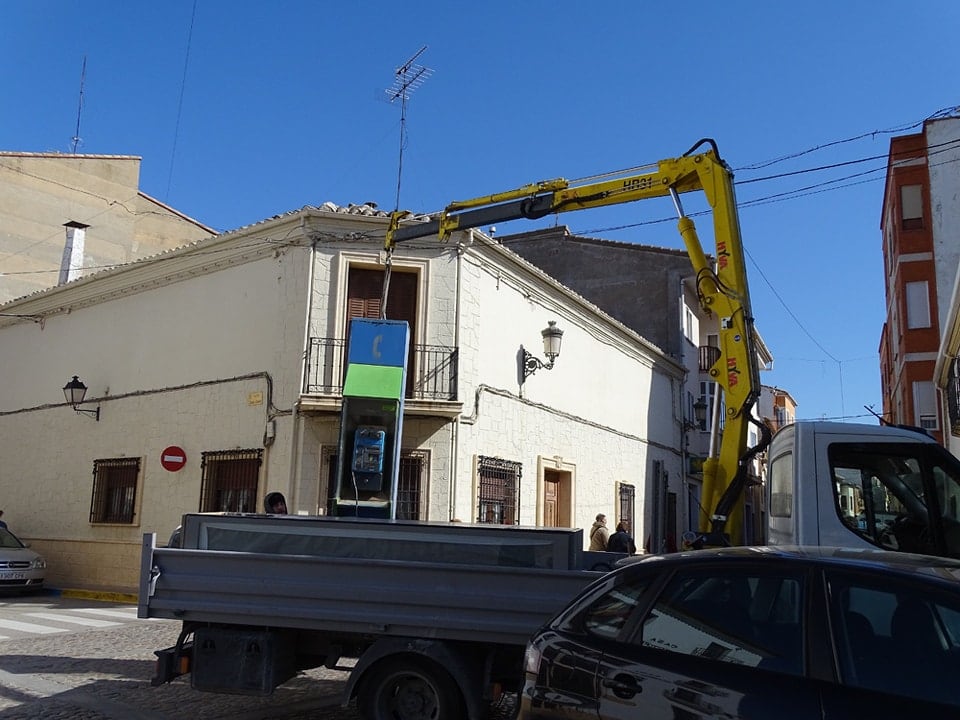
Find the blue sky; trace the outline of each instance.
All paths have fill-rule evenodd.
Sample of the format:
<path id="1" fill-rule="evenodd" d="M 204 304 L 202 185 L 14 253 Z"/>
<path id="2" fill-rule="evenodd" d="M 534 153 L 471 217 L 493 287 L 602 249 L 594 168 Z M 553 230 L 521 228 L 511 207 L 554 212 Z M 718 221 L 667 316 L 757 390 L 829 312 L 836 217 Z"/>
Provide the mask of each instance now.
<path id="1" fill-rule="evenodd" d="M 434 72 L 408 103 L 399 206 L 419 211 L 553 177 L 575 179 L 679 156 L 701 137 L 713 137 L 736 174 L 756 325 L 776 359 L 762 381 L 788 390 L 798 403 L 798 418 L 873 419 L 864 406 L 881 409 L 877 352 L 885 310 L 879 225 L 885 163 L 890 136 L 918 132 L 923 118 L 960 103 L 955 76 L 960 4 L 952 1 L 752 2 L 465 2 L 228 2 L 224 0 L 171 0 L 150 4 L 100 0 L 7 0 L 0 4 L 0 98 L 0 150 L 69 153 L 76 133 L 81 67 L 86 60 L 79 152 L 141 156 L 141 190 L 222 231 L 308 205 L 374 201 L 389 211 L 397 202 L 401 107 L 384 99 L 397 67 L 425 45 L 419 61 Z M 672 204 L 652 201 L 559 216 L 559 221 L 582 235 L 682 248 L 672 221 Z M 500 233 L 534 230 L 536 223 L 521 221 L 497 228 Z M 706 245 L 710 242 L 706 218 L 698 223 Z"/>

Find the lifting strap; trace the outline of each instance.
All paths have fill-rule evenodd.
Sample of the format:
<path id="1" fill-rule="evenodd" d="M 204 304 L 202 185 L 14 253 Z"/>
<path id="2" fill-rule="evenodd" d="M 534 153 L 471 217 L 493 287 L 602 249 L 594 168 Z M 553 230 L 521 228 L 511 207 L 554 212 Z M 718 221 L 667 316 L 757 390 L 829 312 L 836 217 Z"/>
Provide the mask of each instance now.
<path id="1" fill-rule="evenodd" d="M 380 301 L 380 319 L 383 320 L 387 319 L 386 315 L 387 307 L 387 302 L 392 266 L 392 260 L 393 248 L 391 247 L 386 251 L 385 268 L 383 283 L 382 293 Z"/>

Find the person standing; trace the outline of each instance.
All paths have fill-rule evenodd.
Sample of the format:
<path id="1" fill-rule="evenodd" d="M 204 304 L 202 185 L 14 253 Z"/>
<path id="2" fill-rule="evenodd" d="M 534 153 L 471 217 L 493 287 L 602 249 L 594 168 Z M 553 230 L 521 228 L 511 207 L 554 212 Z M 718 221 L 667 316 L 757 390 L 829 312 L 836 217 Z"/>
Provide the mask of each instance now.
<path id="1" fill-rule="evenodd" d="M 617 522 L 616 531 L 609 537 L 606 550 L 609 552 L 617 552 L 631 554 L 636 554 L 636 547 L 634 539 L 627 530 L 626 524 L 623 521 Z"/>
<path id="2" fill-rule="evenodd" d="M 591 528 L 589 535 L 590 540 L 589 551 L 606 551 L 609 537 L 609 531 L 606 525 L 606 517 L 602 512 L 596 516 L 596 519 Z"/>

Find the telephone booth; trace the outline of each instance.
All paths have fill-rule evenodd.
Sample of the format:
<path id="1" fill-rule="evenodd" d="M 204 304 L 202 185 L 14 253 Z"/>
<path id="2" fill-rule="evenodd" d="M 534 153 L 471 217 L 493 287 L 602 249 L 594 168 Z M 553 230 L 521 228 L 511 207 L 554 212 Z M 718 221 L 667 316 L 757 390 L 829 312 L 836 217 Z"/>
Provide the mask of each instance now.
<path id="1" fill-rule="evenodd" d="M 409 337 L 409 327 L 405 321 L 353 318 L 350 326 L 338 448 L 336 477 L 331 480 L 328 512 L 333 515 L 394 519 L 396 515 L 396 500 Z"/>

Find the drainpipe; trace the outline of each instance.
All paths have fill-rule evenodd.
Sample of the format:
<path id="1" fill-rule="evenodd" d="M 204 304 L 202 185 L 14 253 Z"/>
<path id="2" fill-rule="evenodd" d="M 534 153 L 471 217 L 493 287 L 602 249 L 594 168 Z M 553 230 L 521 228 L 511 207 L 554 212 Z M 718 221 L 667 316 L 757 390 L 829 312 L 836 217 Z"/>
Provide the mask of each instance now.
<path id="1" fill-rule="evenodd" d="M 448 503 L 448 516 L 451 521 L 457 517 L 456 506 L 459 442 L 459 429 L 461 417 L 459 414 L 451 424 L 450 451 L 450 480 L 448 485 L 450 497 Z M 460 371 L 462 359 L 459 353 L 460 346 L 461 306 L 462 274 L 462 258 L 464 251 L 462 244 L 458 242 L 457 249 L 455 295 L 455 328 L 454 345 L 458 353 L 458 365 L 457 392 L 458 398 L 460 393 Z"/>
<path id="2" fill-rule="evenodd" d="M 315 277 L 316 249 L 319 239 L 314 237 L 309 247 L 309 258 L 305 322 L 302 346 L 302 356 L 305 360 L 301 363 L 299 384 L 297 391 L 297 400 L 292 407 L 291 434 L 291 449 L 289 479 L 289 502 L 288 509 L 299 508 L 300 484 L 302 479 L 303 449 L 303 430 L 300 411 L 302 394 L 304 390 L 307 373 L 307 359 L 309 355 L 309 347 L 312 319 L 312 302 Z M 300 217 L 300 229 L 302 234 L 306 236 L 305 219 Z M 317 498 L 315 511 L 319 511 L 319 498 Z"/>

